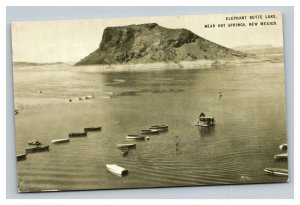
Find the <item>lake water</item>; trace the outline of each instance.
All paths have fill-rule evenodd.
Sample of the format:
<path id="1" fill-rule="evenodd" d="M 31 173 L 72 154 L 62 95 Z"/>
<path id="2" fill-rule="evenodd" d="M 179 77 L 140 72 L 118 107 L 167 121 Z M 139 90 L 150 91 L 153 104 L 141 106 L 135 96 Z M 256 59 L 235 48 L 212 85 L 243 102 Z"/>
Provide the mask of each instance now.
<path id="1" fill-rule="evenodd" d="M 282 143 L 286 143 L 284 69 L 282 63 L 270 63 L 266 64 L 250 64 L 238 66 L 226 66 L 203 69 L 131 72 L 102 72 L 92 67 L 73 67 L 69 65 L 50 65 L 30 67 L 14 67 L 15 108 L 19 110 L 19 114 L 15 116 L 16 130 L 16 145 L 17 153 L 22 153 L 28 147 L 27 140 L 36 139 L 45 144 L 50 144 L 50 152 L 27 154 L 27 160 L 17 162 L 19 191 L 64 190 L 74 190 L 153 187 L 257 183 L 286 182 L 288 177 L 277 177 L 264 174 L 264 168 L 269 167 L 287 168 L 287 161 L 274 161 L 273 156 L 281 152 L 278 147 Z M 116 147 L 117 143 L 126 143 L 125 136 L 129 134 L 138 134 L 141 129 L 145 129 L 155 124 L 169 124 L 169 131 L 158 135 L 150 136 L 150 140 L 134 142 L 138 145 L 124 158 Z M 90 132 L 87 137 L 73 138 L 67 144 L 51 144 L 50 140 L 68 137 L 68 133 L 82 131 L 84 127 L 102 126 L 102 132 Z M 208 128 L 199 128 L 193 125 L 201 112 L 215 117 L 216 126 Z M 107 172 L 105 165 L 115 163 L 129 170 L 128 176 L 120 178 Z M 95 98 L 79 101 L 78 97 L 92 94 Z M 223 95 L 220 99 L 219 92 Z"/>

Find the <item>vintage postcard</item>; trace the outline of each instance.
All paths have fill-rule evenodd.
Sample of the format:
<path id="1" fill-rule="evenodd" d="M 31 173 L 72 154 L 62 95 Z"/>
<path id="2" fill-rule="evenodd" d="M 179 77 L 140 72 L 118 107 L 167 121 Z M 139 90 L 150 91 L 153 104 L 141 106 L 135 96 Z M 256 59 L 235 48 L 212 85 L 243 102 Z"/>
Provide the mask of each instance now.
<path id="1" fill-rule="evenodd" d="M 134 188 L 265 183 L 288 182 L 288 177 L 284 66 L 282 12 L 265 12 L 263 13 L 241 13 L 206 15 L 84 20 L 20 22 L 15 22 L 11 25 L 12 35 L 16 144 L 16 155 L 18 192 L 27 192 Z"/>

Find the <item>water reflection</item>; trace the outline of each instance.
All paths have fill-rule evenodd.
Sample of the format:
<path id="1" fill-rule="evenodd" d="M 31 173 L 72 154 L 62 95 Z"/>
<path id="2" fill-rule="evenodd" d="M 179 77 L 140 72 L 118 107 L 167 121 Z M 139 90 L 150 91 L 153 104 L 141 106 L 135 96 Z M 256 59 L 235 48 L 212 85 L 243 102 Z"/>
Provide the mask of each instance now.
<path id="1" fill-rule="evenodd" d="M 199 136 L 202 137 L 210 137 L 210 136 L 214 137 L 215 135 L 215 126 L 211 126 L 209 127 L 198 127 Z"/>

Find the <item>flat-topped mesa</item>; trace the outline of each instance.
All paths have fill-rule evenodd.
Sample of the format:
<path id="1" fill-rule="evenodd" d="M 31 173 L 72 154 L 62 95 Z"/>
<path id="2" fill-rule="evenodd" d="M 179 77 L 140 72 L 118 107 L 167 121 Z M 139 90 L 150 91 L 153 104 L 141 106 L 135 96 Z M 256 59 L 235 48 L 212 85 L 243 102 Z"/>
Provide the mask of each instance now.
<path id="1" fill-rule="evenodd" d="M 81 60 L 76 65 L 110 64 L 135 63 L 171 62 L 176 62 L 190 60 L 201 60 L 206 59 L 210 60 L 243 58 L 247 56 L 245 53 L 233 50 L 214 43 L 201 37 L 186 29 L 171 29 L 162 27 L 155 23 L 150 23 L 148 24 L 132 25 L 116 27 L 105 27 L 99 48 Z"/>

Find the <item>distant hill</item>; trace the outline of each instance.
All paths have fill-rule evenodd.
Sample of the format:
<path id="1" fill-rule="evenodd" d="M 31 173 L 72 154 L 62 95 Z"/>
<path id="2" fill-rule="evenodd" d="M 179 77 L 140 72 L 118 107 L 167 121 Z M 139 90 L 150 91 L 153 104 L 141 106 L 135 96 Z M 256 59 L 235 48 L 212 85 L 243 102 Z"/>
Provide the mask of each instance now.
<path id="1" fill-rule="evenodd" d="M 30 66 L 37 66 L 52 65 L 56 65 L 65 64 L 62 62 L 46 63 L 42 63 L 28 62 L 13 62 L 13 65 L 16 66 L 25 66 L 23 67 Z"/>
<path id="2" fill-rule="evenodd" d="M 224 59 L 237 59 L 248 57 L 245 53 L 224 47 L 201 37 L 186 29 L 170 29 L 160 26 L 155 23 L 150 23 L 148 24 L 132 25 L 117 27 L 109 27 L 105 28 L 99 48 L 75 64 L 78 65 L 106 64 L 139 63 L 168 62 L 176 62 L 190 60 L 200 60 L 207 59 L 211 60 Z"/>

